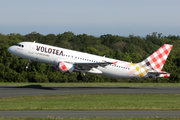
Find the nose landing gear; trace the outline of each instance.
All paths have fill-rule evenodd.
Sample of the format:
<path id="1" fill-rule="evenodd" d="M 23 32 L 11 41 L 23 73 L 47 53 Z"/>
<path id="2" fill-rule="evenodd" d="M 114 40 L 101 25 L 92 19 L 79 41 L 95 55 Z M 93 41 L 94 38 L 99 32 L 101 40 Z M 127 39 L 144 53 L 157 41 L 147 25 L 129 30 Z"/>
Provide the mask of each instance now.
<path id="1" fill-rule="evenodd" d="M 31 61 L 29 58 L 27 65 L 26 64 L 26 68 L 27 70 Z"/>

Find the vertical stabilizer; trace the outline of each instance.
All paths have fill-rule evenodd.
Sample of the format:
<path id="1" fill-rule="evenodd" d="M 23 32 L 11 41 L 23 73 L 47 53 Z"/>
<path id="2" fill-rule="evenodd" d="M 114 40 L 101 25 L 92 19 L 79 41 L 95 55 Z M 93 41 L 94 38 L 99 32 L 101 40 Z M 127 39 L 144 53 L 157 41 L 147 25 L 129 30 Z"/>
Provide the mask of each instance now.
<path id="1" fill-rule="evenodd" d="M 160 48 L 147 58 L 143 61 L 140 63 L 142 65 L 148 69 L 149 70 L 161 71 L 161 70 L 163 67 L 170 52 L 173 46 L 174 45 L 167 44 L 165 44 Z"/>

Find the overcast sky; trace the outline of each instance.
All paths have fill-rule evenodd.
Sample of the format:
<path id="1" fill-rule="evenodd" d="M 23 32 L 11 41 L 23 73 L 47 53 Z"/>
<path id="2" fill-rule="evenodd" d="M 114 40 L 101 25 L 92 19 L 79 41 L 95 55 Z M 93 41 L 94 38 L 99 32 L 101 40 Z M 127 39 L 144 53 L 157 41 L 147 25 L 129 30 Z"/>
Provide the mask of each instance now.
<path id="1" fill-rule="evenodd" d="M 105 34 L 110 34 L 123 36 L 127 36 L 131 34 L 142 36 L 145 36 L 154 32 L 162 33 L 164 35 L 180 35 L 180 0 L 0 0 L 0 33 L 5 34 L 15 33 L 19 33 L 23 35 L 30 33 L 34 31 L 46 35 L 52 33 L 54 34 L 63 33 L 67 31 L 71 31 L 76 34 L 84 34 L 99 36 Z"/>

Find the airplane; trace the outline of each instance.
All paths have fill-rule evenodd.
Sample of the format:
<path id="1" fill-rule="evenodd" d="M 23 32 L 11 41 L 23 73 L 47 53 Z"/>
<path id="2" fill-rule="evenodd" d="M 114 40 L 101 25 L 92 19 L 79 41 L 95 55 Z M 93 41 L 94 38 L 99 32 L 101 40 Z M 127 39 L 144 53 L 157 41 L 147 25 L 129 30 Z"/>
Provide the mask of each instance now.
<path id="1" fill-rule="evenodd" d="M 173 46 L 169 44 L 165 44 L 147 58 L 141 62 L 137 63 L 132 63 L 114 59 L 108 58 L 104 56 L 99 56 L 82 52 L 80 52 L 63 48 L 48 45 L 39 43 L 33 42 L 21 42 L 15 45 L 9 47 L 8 50 L 10 53 L 14 55 L 28 60 L 28 62 L 26 68 L 27 70 L 31 60 L 34 61 L 46 63 L 52 65 L 52 69 L 55 70 L 65 73 L 79 72 L 79 75 L 77 77 L 78 80 L 86 81 L 87 79 L 85 75 L 86 73 L 90 73 L 102 75 L 119 78 L 155 78 L 170 77 L 170 73 L 164 72 L 166 71 L 161 71 L 170 52 Z M 81 73 L 83 73 L 83 76 L 81 76 Z"/>

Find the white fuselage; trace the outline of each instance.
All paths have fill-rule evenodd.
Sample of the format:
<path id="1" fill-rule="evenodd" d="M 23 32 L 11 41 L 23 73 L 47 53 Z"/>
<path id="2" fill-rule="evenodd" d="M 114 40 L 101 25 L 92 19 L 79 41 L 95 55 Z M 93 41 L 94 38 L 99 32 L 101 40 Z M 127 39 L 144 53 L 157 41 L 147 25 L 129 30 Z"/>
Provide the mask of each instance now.
<path id="1" fill-rule="evenodd" d="M 95 74 L 100 74 L 113 77 L 122 78 L 135 78 L 138 76 L 135 74 L 129 74 L 131 69 L 132 68 L 126 65 L 130 63 L 114 59 L 108 58 L 90 54 L 62 48 L 33 42 L 20 42 L 21 46 L 13 46 L 9 47 L 8 51 L 13 54 L 19 57 L 32 60 L 34 61 L 41 62 L 54 65 L 56 64 L 56 61 L 61 61 L 75 63 L 94 63 L 107 61 L 110 62 L 116 62 L 117 60 L 117 64 L 116 65 L 112 64 L 110 64 L 106 66 L 99 66 L 95 69 L 97 69 L 102 72 Z M 85 71 L 88 73 L 93 73 L 90 71 Z"/>

